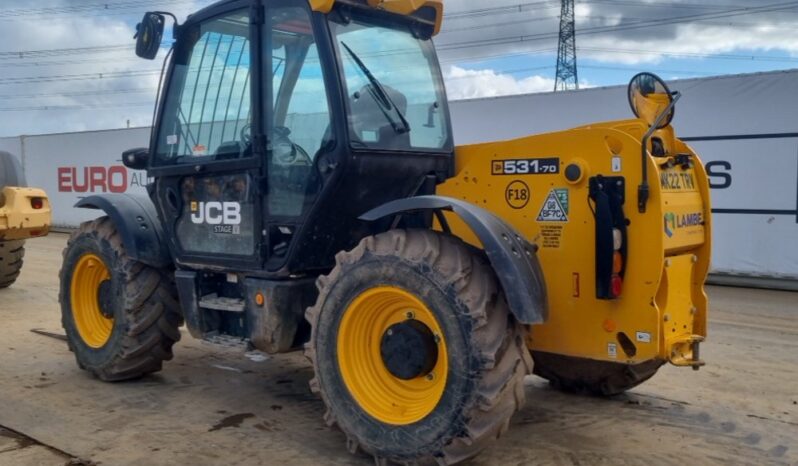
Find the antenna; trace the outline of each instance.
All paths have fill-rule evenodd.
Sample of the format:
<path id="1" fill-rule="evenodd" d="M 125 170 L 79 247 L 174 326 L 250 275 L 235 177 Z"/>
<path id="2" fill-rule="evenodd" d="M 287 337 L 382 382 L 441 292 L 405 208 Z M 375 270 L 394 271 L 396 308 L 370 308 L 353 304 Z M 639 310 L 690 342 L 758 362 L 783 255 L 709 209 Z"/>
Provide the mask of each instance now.
<path id="1" fill-rule="evenodd" d="M 575 39 L 576 35 L 575 23 L 574 0 L 562 0 L 561 7 L 559 39 L 557 65 L 556 70 L 555 91 L 574 89 L 579 89 L 579 84 L 577 70 L 576 47 Z"/>

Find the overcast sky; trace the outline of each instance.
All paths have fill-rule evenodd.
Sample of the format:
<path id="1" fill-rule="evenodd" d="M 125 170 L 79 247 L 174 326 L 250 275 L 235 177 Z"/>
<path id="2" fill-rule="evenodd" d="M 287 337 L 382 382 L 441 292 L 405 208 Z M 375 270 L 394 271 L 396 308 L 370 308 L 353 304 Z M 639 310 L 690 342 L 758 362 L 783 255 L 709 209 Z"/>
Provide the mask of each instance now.
<path id="1" fill-rule="evenodd" d="M 0 12 L 0 136 L 87 130 L 149 125 L 161 61 L 145 61 L 134 56 L 132 36 L 135 24 L 146 9 L 170 10 L 183 19 L 188 12 L 213 2 L 206 0 L 3 0 Z M 576 0 L 579 79 L 582 87 L 623 84 L 638 71 L 651 70 L 668 79 L 673 79 L 798 68 L 798 1 L 772 0 Z M 435 38 L 446 79 L 450 99 L 552 91 L 554 84 L 560 0 L 445 0 L 447 15 L 442 34 Z"/>

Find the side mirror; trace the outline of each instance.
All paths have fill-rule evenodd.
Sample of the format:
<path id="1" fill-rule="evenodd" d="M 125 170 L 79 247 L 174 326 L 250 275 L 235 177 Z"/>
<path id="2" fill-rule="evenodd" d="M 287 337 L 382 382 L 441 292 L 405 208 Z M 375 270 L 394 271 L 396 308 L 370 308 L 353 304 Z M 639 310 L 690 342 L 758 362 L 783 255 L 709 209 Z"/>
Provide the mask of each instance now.
<path id="1" fill-rule="evenodd" d="M 137 26 L 137 31 L 133 38 L 137 40 L 136 45 L 136 53 L 139 57 L 151 60 L 155 58 L 161 45 L 165 24 L 165 19 L 164 15 L 147 11 L 142 20 Z"/>
<path id="2" fill-rule="evenodd" d="M 149 149 L 145 148 L 135 148 L 123 152 L 122 159 L 123 164 L 128 168 L 136 170 L 143 170 L 147 168 L 149 156 Z"/>
<path id="3" fill-rule="evenodd" d="M 633 77 L 628 88 L 628 98 L 633 111 L 636 116 L 647 123 L 649 127 L 648 131 L 644 134 L 641 140 L 641 182 L 638 187 L 638 209 L 639 213 L 645 213 L 650 193 L 648 181 L 648 150 L 650 137 L 658 130 L 671 125 L 675 112 L 675 105 L 682 95 L 678 92 L 671 92 L 665 82 L 655 74 L 643 72 Z"/>
<path id="4" fill-rule="evenodd" d="M 628 96 L 630 105 L 635 115 L 651 127 L 656 126 L 656 130 L 667 127 L 672 121 L 675 113 L 674 100 L 674 95 L 663 80 L 655 74 L 649 73 L 641 73 L 633 77 L 628 87 Z M 666 116 L 662 114 L 668 112 Z"/>

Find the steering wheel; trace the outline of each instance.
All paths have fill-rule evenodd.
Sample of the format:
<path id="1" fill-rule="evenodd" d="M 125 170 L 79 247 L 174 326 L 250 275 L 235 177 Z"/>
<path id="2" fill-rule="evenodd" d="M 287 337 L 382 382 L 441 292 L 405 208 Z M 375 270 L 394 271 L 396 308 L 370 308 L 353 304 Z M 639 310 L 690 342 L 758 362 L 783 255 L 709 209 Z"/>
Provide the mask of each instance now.
<path id="1" fill-rule="evenodd" d="M 240 140 L 244 147 L 251 146 L 252 141 L 251 130 L 252 124 L 245 124 L 240 131 Z"/>
<path id="2" fill-rule="evenodd" d="M 272 143 L 273 155 L 273 160 L 276 165 L 293 165 L 297 164 L 312 165 L 312 160 L 306 151 L 300 146 L 294 143 L 289 137 L 291 133 L 290 129 L 286 127 L 275 127 L 274 132 L 274 139 Z"/>

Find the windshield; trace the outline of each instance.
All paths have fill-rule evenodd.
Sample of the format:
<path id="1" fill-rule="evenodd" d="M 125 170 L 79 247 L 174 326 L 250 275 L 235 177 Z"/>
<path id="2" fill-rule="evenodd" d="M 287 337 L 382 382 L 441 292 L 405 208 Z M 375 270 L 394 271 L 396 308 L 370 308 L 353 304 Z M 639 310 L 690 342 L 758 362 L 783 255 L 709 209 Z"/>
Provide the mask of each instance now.
<path id="1" fill-rule="evenodd" d="M 424 150 L 451 151 L 451 141 L 445 95 L 432 41 L 415 37 L 406 25 L 376 25 L 373 18 L 365 22 L 356 15 L 348 22 L 331 22 L 347 94 L 348 120 L 352 146 L 378 149 L 419 151 Z"/>

